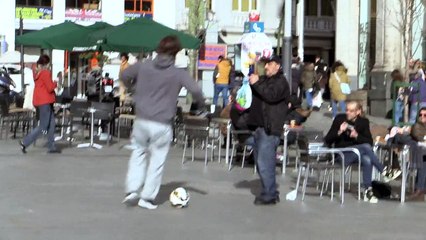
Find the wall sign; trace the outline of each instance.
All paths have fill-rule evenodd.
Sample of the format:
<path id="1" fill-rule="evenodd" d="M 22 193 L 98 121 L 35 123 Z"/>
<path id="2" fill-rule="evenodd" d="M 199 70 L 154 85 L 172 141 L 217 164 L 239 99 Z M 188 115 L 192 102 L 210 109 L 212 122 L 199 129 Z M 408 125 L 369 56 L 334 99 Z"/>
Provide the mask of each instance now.
<path id="1" fill-rule="evenodd" d="M 42 19 L 51 20 L 53 17 L 53 8 L 49 7 L 16 7 L 15 10 L 15 18 L 20 18 L 21 14 L 23 19 Z"/>

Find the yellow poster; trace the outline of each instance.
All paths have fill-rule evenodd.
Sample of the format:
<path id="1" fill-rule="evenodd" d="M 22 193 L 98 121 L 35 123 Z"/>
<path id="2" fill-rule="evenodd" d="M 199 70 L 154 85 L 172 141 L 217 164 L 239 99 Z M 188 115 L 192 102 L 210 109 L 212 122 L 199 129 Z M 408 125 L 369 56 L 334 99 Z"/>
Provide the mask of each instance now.
<path id="1" fill-rule="evenodd" d="M 53 11 L 52 8 L 44 7 L 17 7 L 15 13 L 15 17 L 20 19 L 21 15 L 23 19 L 48 19 L 46 20 L 52 19 L 53 15 Z"/>

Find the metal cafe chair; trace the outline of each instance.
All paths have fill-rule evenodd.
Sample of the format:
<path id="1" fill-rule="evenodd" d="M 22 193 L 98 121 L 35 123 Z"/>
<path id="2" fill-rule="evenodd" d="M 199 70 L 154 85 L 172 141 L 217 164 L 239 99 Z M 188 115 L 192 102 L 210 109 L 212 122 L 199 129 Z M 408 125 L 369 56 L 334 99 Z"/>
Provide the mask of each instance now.
<path id="1" fill-rule="evenodd" d="M 195 147 L 196 142 L 200 142 L 202 147 L 205 151 L 204 161 L 206 166 L 208 161 L 208 148 L 207 146 L 209 142 L 209 138 L 210 124 L 208 118 L 204 118 L 191 116 L 186 116 L 188 117 L 184 117 L 184 124 L 183 128 L 184 134 L 184 146 L 182 158 L 182 164 L 186 163 L 185 162 L 186 154 L 186 150 L 188 146 L 188 143 L 190 140 L 192 149 L 191 154 L 191 160 L 194 161 Z M 214 150 L 213 145 L 210 150 L 212 151 Z"/>

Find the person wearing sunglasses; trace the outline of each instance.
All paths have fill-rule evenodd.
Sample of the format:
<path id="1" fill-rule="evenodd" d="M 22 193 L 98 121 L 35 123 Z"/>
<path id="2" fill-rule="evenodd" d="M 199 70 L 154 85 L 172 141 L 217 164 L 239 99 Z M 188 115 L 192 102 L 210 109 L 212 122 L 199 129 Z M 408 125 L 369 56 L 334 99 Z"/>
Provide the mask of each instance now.
<path id="1" fill-rule="evenodd" d="M 424 201 L 424 195 L 426 192 L 425 182 L 426 180 L 426 166 L 424 162 L 424 157 L 421 157 L 419 161 L 413 162 L 414 166 L 417 170 L 416 190 L 413 194 L 409 196 L 408 200 L 415 201 Z M 426 132 L 426 106 L 420 109 L 417 122 L 412 127 L 411 135 L 415 141 L 420 142 L 425 142 Z M 422 154 L 426 151 L 422 146 Z"/>
<path id="2" fill-rule="evenodd" d="M 378 201 L 377 197 L 373 195 L 372 186 L 372 174 L 373 166 L 381 173 L 385 182 L 388 182 L 395 179 L 401 174 L 401 170 L 396 170 L 396 172 L 386 170 L 385 168 L 374 153 L 372 148 L 373 142 L 368 119 L 363 116 L 362 105 L 356 101 L 349 101 L 346 106 L 346 113 L 337 115 L 333 121 L 332 125 L 324 140 L 327 145 L 338 148 L 342 148 L 349 147 L 358 149 L 361 155 L 361 164 L 363 177 L 364 197 L 364 201 L 372 203 L 377 203 Z M 344 152 L 344 164 L 347 166 L 358 162 L 358 158 L 356 154 L 352 152 Z"/>

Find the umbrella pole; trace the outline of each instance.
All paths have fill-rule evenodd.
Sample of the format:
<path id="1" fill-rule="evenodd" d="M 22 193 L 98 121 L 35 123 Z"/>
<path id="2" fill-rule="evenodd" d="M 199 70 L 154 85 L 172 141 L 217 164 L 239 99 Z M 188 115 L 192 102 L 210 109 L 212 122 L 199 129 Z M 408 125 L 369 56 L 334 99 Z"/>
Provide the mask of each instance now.
<path id="1" fill-rule="evenodd" d="M 23 92 L 25 83 L 25 79 L 24 72 L 25 68 L 24 61 L 24 47 L 21 43 L 20 48 L 20 56 L 21 74 L 21 92 Z M 21 37 L 23 34 L 23 24 L 22 9 L 20 10 L 19 27 L 19 33 Z"/>
<path id="2" fill-rule="evenodd" d="M 103 52 L 100 52 L 99 57 L 100 55 L 99 66 L 101 69 L 100 74 L 101 74 L 100 78 L 102 79 L 100 79 L 99 98 L 99 102 L 102 102 L 102 88 L 103 72 Z"/>
<path id="3" fill-rule="evenodd" d="M 67 60 L 68 76 L 68 89 L 70 89 L 71 85 L 71 52 L 67 50 L 66 53 L 67 51 Z"/>

